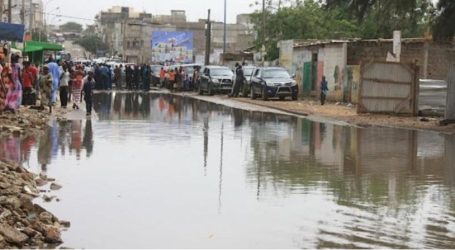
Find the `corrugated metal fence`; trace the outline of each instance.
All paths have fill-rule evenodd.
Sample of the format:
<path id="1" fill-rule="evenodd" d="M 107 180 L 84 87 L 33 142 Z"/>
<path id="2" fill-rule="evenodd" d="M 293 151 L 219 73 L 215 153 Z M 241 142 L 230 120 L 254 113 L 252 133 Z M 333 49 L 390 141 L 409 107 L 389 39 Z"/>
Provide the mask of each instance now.
<path id="1" fill-rule="evenodd" d="M 398 114 L 417 115 L 418 75 L 418 67 L 413 65 L 389 62 L 372 62 L 361 66 L 361 76 L 359 96 L 359 104 L 357 110 L 360 113 L 391 113 Z"/>

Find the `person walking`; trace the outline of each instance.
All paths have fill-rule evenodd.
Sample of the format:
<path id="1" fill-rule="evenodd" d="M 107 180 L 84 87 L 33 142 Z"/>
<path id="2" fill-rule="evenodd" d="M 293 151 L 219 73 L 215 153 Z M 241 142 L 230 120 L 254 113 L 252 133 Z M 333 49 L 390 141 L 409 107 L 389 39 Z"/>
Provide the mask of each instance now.
<path id="1" fill-rule="evenodd" d="M 83 86 L 84 80 L 83 81 L 84 76 L 84 72 L 81 70 L 79 66 L 78 66 L 75 73 L 75 78 L 73 81 L 72 87 L 73 101 L 73 109 L 79 109 L 79 107 L 78 105 L 81 101 L 81 91 Z"/>
<path id="2" fill-rule="evenodd" d="M 140 69 L 139 65 L 135 65 L 134 67 L 133 80 L 134 87 L 133 88 L 137 90 L 139 89 L 140 75 L 141 75 L 140 70 Z"/>
<path id="3" fill-rule="evenodd" d="M 22 94 L 21 73 L 21 69 L 19 63 L 19 55 L 11 55 L 11 65 L 4 68 L 5 73 L 7 78 L 2 80 L 6 80 L 6 86 L 8 87 L 8 91 L 6 97 L 6 109 L 13 112 L 19 108 L 22 102 Z"/>
<path id="4" fill-rule="evenodd" d="M 161 67 L 160 72 L 160 86 L 158 87 L 163 88 L 165 79 L 165 75 L 166 73 L 163 67 Z"/>
<path id="5" fill-rule="evenodd" d="M 70 77 L 70 73 L 67 66 L 65 64 L 63 67 L 63 73 L 61 74 L 60 81 L 60 86 L 59 90 L 61 106 L 62 108 L 66 109 L 68 101 L 68 97 Z"/>
<path id="6" fill-rule="evenodd" d="M 59 86 L 60 72 L 60 68 L 58 64 L 53 60 L 52 56 L 50 57 L 49 58 L 48 69 L 52 76 L 53 81 L 52 84 L 52 90 L 51 103 L 54 105 L 57 99 L 57 90 Z"/>
<path id="7" fill-rule="evenodd" d="M 114 82 L 117 89 L 121 89 L 121 68 L 117 65 L 115 65 L 114 72 Z"/>
<path id="8" fill-rule="evenodd" d="M 148 91 L 150 90 L 151 74 L 151 69 L 150 65 L 145 65 L 144 68 L 145 66 L 143 73 L 143 87 L 144 91 Z"/>
<path id="9" fill-rule="evenodd" d="M 36 98 L 35 94 L 33 90 L 36 79 L 37 72 L 35 71 L 36 69 L 31 67 L 30 62 L 26 61 L 23 63 L 24 67 L 22 71 L 23 87 L 23 105 L 27 106 L 28 105 L 35 105 Z"/>
<path id="10" fill-rule="evenodd" d="M 320 100 L 321 101 L 321 105 L 324 105 L 325 103 L 326 97 L 328 93 L 329 89 L 328 88 L 328 81 L 327 83 L 326 78 L 327 77 L 323 76 L 320 84 L 321 95 Z"/>
<path id="11" fill-rule="evenodd" d="M 133 72 L 132 67 L 131 69 L 131 65 L 126 65 L 125 73 L 126 75 L 126 88 L 129 90 L 133 89 L 132 88 Z"/>
<path id="12" fill-rule="evenodd" d="M 93 88 L 94 90 L 95 84 L 95 82 L 93 78 L 93 75 L 90 71 L 88 75 L 84 80 L 84 85 L 82 91 L 82 95 L 84 100 L 86 104 L 86 114 L 87 116 L 91 116 L 92 108 Z"/>
<path id="13" fill-rule="evenodd" d="M 244 73 L 242 67 L 239 63 L 236 63 L 235 68 L 236 66 L 236 76 L 234 86 L 233 86 L 231 94 L 228 96 L 233 97 L 238 97 L 241 87 L 243 84 L 244 78 L 245 80 Z"/>
<path id="14" fill-rule="evenodd" d="M 45 106 L 49 106 L 49 112 L 52 113 L 52 95 L 53 89 L 52 91 L 53 85 L 53 78 L 51 73 L 50 73 L 48 65 L 44 65 L 41 74 L 39 78 L 40 92 L 41 95 L 40 100 L 40 106 L 43 111 Z"/>

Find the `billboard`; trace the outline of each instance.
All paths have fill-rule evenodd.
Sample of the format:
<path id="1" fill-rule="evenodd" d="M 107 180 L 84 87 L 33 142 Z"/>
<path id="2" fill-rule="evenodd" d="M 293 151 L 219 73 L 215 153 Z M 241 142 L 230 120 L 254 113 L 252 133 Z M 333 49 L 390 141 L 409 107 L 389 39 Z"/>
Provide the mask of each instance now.
<path id="1" fill-rule="evenodd" d="M 183 31 L 153 31 L 152 34 L 152 61 L 157 63 L 160 62 L 187 63 L 191 63 L 193 60 L 193 32 Z"/>

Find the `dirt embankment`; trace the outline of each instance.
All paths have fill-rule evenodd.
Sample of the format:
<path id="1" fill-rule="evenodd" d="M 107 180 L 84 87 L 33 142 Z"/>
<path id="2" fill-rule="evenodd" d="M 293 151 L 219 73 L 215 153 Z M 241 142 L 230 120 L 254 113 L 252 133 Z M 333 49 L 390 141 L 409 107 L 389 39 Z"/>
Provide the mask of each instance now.
<path id="1" fill-rule="evenodd" d="M 444 126 L 439 125 L 439 119 L 427 117 L 415 117 L 397 116 L 382 114 L 357 114 L 356 110 L 356 106 L 331 103 L 321 106 L 317 100 L 306 100 L 292 101 L 286 100 L 282 101 L 276 100 L 263 101 L 261 100 L 253 100 L 246 98 L 235 98 L 235 100 L 239 102 L 253 104 L 275 109 L 300 115 L 322 117 L 343 121 L 354 125 L 365 126 L 380 126 L 402 128 L 428 130 L 451 134 L 455 134 L 455 124 Z"/>
<path id="2" fill-rule="evenodd" d="M 4 161 L 0 159 L 0 248 L 48 248 L 55 247 L 62 243 L 61 236 L 61 230 L 66 227 L 69 227 L 69 222 L 59 220 L 59 219 L 39 205 L 33 203 L 34 199 L 40 197 L 46 200 L 47 196 L 44 194 L 52 190 L 56 190 L 62 187 L 55 182 L 55 180 L 44 175 L 38 175 L 30 172 L 13 162 Z M 8 113 L 0 114 L 0 136 L 24 136 L 32 134 L 39 134 L 46 128 L 50 117 L 49 114 L 22 108 L 15 114 Z M 57 116 L 62 114 L 57 112 Z"/>

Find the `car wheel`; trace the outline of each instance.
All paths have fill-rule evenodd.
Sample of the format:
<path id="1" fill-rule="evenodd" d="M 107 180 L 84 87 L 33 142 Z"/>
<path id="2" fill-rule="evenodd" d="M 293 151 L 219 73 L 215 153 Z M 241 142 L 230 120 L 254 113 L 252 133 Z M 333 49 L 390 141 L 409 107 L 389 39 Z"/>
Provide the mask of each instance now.
<path id="1" fill-rule="evenodd" d="M 199 95 L 203 95 L 203 88 L 202 90 L 201 85 L 199 85 L 198 88 L 198 93 Z"/>
<path id="2" fill-rule="evenodd" d="M 292 100 L 294 100 L 294 101 L 298 99 L 298 95 L 297 94 L 293 94 L 292 96 Z"/>
<path id="3" fill-rule="evenodd" d="M 208 86 L 208 95 L 212 96 L 213 95 L 214 95 L 213 91 L 213 87 L 211 83 L 209 83 Z"/>
<path id="4" fill-rule="evenodd" d="M 250 98 L 253 100 L 257 99 L 256 98 L 256 94 L 254 92 L 252 86 L 250 89 Z"/>
<path id="5" fill-rule="evenodd" d="M 268 100 L 268 96 L 267 91 L 265 85 L 262 89 L 262 98 L 265 102 L 266 101 Z"/>
<path id="6" fill-rule="evenodd" d="M 285 96 L 280 96 L 279 98 L 280 100 L 284 100 L 285 98 Z"/>

